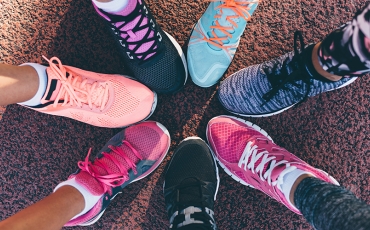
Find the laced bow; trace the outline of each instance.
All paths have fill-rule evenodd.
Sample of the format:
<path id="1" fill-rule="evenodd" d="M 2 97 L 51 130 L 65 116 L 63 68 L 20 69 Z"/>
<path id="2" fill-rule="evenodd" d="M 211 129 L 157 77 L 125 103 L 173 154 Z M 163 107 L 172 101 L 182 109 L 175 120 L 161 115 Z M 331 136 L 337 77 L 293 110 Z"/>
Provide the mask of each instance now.
<path id="1" fill-rule="evenodd" d="M 306 69 L 304 57 L 302 53 L 305 47 L 305 45 L 301 31 L 296 31 L 294 34 L 294 55 L 293 59 L 289 62 L 289 57 L 285 59 L 282 65 L 278 62 L 271 66 L 264 66 L 263 68 L 272 87 L 273 88 L 262 97 L 266 101 L 260 106 L 263 106 L 273 98 L 281 89 L 286 90 L 290 90 L 285 86 L 289 83 L 295 86 L 300 86 L 295 81 L 302 80 L 306 85 L 306 93 L 299 98 L 300 101 L 304 101 L 308 97 L 310 90 L 311 86 L 311 82 L 310 77 Z M 299 52 L 297 42 L 298 38 L 300 43 L 300 50 Z"/>
<path id="2" fill-rule="evenodd" d="M 43 56 L 44 59 L 49 62 L 50 69 L 54 74 L 55 77 L 60 81 L 61 85 L 60 89 L 54 101 L 53 106 L 54 107 L 58 106 L 59 101 L 63 101 L 62 106 L 66 106 L 67 104 L 71 106 L 77 106 L 82 108 L 83 104 L 87 104 L 91 110 L 95 107 L 99 107 L 101 111 L 104 110 L 107 100 L 108 102 L 109 88 L 106 82 L 99 82 L 95 81 L 92 84 L 88 83 L 87 79 L 83 79 L 79 76 L 74 76 L 72 72 L 68 72 L 59 59 L 55 57 L 51 58 L 50 60 Z M 54 63 L 56 60 L 57 64 Z"/>
<path id="3" fill-rule="evenodd" d="M 88 173 L 103 185 L 104 193 L 108 191 L 110 187 L 116 187 L 121 185 L 126 182 L 129 178 L 129 170 L 132 169 L 135 175 L 137 174 L 136 165 L 119 146 L 113 146 L 111 145 L 107 147 L 112 150 L 110 153 L 102 152 L 102 158 L 96 158 L 93 163 L 89 159 L 91 152 L 91 147 L 84 161 L 79 161 L 78 166 L 81 170 Z M 143 159 L 137 150 L 128 142 L 124 140 L 122 143 L 126 145 L 133 152 L 135 156 L 141 160 Z M 127 169 L 112 153 L 116 154 L 123 158 L 128 165 Z M 119 171 L 117 172 L 112 171 L 110 166 L 112 163 L 117 166 Z M 106 175 L 102 175 L 98 168 L 104 169 L 107 173 Z M 103 161 L 104 158 L 109 160 L 110 164 Z"/>
<path id="4" fill-rule="evenodd" d="M 244 168 L 244 170 L 249 170 L 253 173 L 258 175 L 262 181 L 266 181 L 271 186 L 277 186 L 281 190 L 282 179 L 285 174 L 297 168 L 295 166 L 291 166 L 286 160 L 277 161 L 275 156 L 269 156 L 268 150 L 258 151 L 257 146 L 252 141 L 248 142 L 238 163 L 239 168 Z M 278 167 L 281 167 L 285 165 L 286 167 L 279 175 L 278 180 L 273 181 L 271 177 L 274 170 Z M 260 164 L 256 165 L 259 160 L 260 160 Z M 268 167 L 266 171 L 263 170 Z"/>
<path id="5" fill-rule="evenodd" d="M 202 39 L 211 44 L 219 48 L 226 49 L 236 47 L 232 45 L 224 45 L 226 40 L 228 40 L 228 38 L 232 38 L 232 33 L 228 32 L 231 30 L 234 30 L 234 26 L 236 29 L 238 26 L 233 19 L 242 18 L 246 21 L 250 20 L 251 16 L 248 10 L 250 10 L 249 5 L 254 3 L 258 3 L 260 0 L 241 1 L 231 0 L 223 0 L 223 4 L 222 4 L 215 8 L 220 10 L 220 14 L 217 14 L 213 17 L 217 20 L 215 20 L 215 25 L 211 26 L 212 32 L 212 37 L 208 37 L 201 31 L 196 29 L 196 31 L 202 35 Z M 221 25 L 219 21 L 222 17 L 222 9 L 229 9 L 234 11 L 235 15 L 226 16 L 226 20 L 233 26 L 225 26 Z M 226 36 L 219 37 L 215 31 L 218 30 Z M 208 0 L 213 2 L 217 2 L 220 0 Z"/>

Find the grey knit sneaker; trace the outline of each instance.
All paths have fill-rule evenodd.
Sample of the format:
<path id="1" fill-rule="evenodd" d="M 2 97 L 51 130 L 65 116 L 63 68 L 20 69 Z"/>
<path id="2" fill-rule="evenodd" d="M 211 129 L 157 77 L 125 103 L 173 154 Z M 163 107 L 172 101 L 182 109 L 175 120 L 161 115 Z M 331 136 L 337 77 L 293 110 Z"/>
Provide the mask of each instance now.
<path id="1" fill-rule="evenodd" d="M 294 36 L 294 51 L 281 56 L 275 59 L 256 65 L 248 67 L 237 72 L 227 78 L 221 83 L 218 94 L 219 99 L 222 104 L 228 111 L 242 116 L 253 117 L 264 117 L 278 114 L 309 97 L 325 92 L 340 88 L 350 84 L 356 80 L 356 77 L 344 78 L 335 82 L 327 80 L 318 74 L 314 69 L 311 59 L 313 44 L 309 45 L 305 47 L 302 36 L 300 32 L 296 32 Z M 297 47 L 297 39 L 300 39 L 301 48 L 300 52 Z"/>

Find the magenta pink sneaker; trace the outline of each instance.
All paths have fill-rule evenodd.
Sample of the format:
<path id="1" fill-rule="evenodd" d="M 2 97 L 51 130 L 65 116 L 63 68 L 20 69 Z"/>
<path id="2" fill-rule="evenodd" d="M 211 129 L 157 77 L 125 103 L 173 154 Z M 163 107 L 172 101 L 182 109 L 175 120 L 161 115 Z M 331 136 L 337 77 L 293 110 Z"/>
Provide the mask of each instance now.
<path id="1" fill-rule="evenodd" d="M 90 151 L 84 161 L 78 162 L 79 170 L 68 178 L 68 180 L 74 179 L 78 183 L 89 191 L 95 196 L 101 195 L 101 198 L 95 206 L 88 212 L 80 216 L 69 221 L 65 226 L 77 226 L 75 225 L 85 226 L 93 224 L 100 218 L 111 201 L 126 186 L 147 176 L 157 168 L 167 154 L 170 144 L 170 136 L 167 129 L 158 122 L 151 121 L 147 121 L 127 128 L 117 134 L 102 148 L 93 162 L 89 162 Z"/>
<path id="2" fill-rule="evenodd" d="M 283 148 L 275 144 L 266 132 L 256 125 L 238 118 L 230 116 L 219 116 L 210 120 L 207 127 L 207 138 L 214 155 L 221 166 L 232 178 L 241 183 L 261 191 L 280 202 L 297 214 L 301 214 L 299 210 L 295 207 L 287 200 L 282 192 L 283 176 L 287 173 L 295 169 L 303 170 L 324 181 L 339 185 L 337 181 L 325 172 L 311 166 Z"/>

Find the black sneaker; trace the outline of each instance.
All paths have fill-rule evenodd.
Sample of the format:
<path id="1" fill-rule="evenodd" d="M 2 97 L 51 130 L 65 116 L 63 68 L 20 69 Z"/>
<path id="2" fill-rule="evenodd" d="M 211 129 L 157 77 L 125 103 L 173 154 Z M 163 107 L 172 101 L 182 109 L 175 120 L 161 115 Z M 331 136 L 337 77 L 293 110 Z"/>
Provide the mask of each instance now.
<path id="1" fill-rule="evenodd" d="M 214 218 L 214 214 L 213 210 L 219 183 L 218 169 L 212 154 L 206 143 L 201 139 L 197 137 L 189 137 L 182 141 L 175 151 L 170 161 L 167 166 L 167 170 L 165 176 L 164 188 L 164 193 L 167 212 L 170 220 L 170 229 L 176 229 L 183 227 L 180 229 L 217 229 Z"/>
<path id="2" fill-rule="evenodd" d="M 187 66 L 184 54 L 180 46 L 173 37 L 168 34 L 161 29 L 150 12 L 144 1 L 130 1 L 126 7 L 122 11 L 112 14 L 104 11 L 98 8 L 94 5 L 98 14 L 106 20 L 113 31 L 114 37 L 123 56 L 126 66 L 133 72 L 134 77 L 158 93 L 173 93 L 181 89 L 187 79 Z"/>

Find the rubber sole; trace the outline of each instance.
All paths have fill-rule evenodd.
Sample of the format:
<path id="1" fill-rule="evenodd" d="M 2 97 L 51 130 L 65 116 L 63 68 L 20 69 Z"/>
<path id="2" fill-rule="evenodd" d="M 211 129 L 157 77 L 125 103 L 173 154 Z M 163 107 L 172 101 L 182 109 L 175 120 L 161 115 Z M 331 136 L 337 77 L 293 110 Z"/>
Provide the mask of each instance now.
<path id="1" fill-rule="evenodd" d="M 262 117 L 267 117 L 275 115 L 283 112 L 289 109 L 295 105 L 299 103 L 299 102 L 297 103 L 292 104 L 294 105 L 289 106 L 277 111 L 271 113 L 265 114 L 252 115 L 250 114 L 242 114 L 233 112 L 229 110 L 227 110 L 227 111 L 236 115 L 242 116 L 245 117 L 257 117 L 255 118 Z M 332 91 L 338 89 L 342 88 L 354 82 L 358 77 L 353 77 L 353 78 L 342 85 L 336 88 L 323 92 L 323 93 Z"/>

